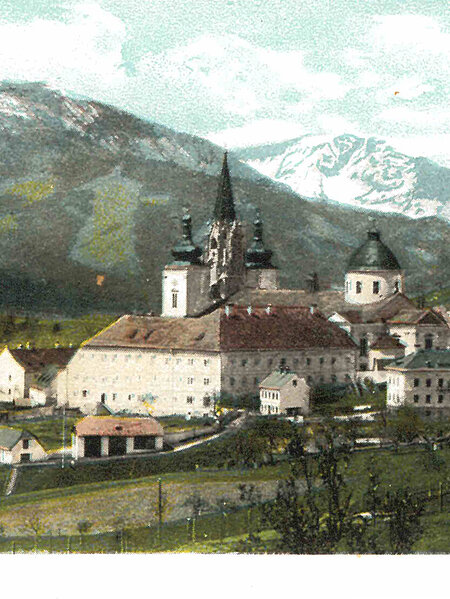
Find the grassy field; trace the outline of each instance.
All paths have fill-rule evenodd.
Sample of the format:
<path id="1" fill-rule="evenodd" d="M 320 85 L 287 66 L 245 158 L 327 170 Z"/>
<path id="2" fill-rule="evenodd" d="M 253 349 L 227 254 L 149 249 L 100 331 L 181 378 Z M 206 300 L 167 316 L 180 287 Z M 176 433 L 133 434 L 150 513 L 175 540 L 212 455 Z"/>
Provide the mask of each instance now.
<path id="1" fill-rule="evenodd" d="M 30 535 L 28 522 L 38 517 L 45 532 L 72 536 L 77 533 L 77 523 L 85 519 L 92 523 L 92 534 L 82 542 L 92 550 L 117 551 L 113 533 L 119 525 L 127 530 L 130 550 L 149 551 L 157 549 L 155 533 L 158 475 L 136 479 L 99 482 L 18 494 L 3 499 L 0 508 L 0 523 L 5 529 L 7 535 Z M 277 481 L 287 476 L 289 464 L 285 461 L 272 466 L 245 470 L 228 470 L 222 469 L 162 474 L 163 494 L 167 503 L 164 518 L 167 522 L 165 550 L 186 550 L 186 518 L 191 514 L 187 499 L 196 493 L 205 504 L 204 511 L 217 511 L 225 497 L 228 506 L 240 507 L 238 488 L 239 483 L 254 483 L 266 501 L 275 496 Z M 369 463 L 371 459 L 380 472 L 382 486 L 392 489 L 408 486 L 417 491 L 436 493 L 440 482 L 446 490 L 450 489 L 450 448 L 435 452 L 439 460 L 432 462 L 428 452 L 421 447 L 396 452 L 387 450 L 358 452 L 352 454 L 345 476 L 354 501 L 358 506 L 367 487 Z M 425 518 L 426 534 L 420 543 L 420 551 L 449 550 L 448 529 L 442 514 L 429 513 Z M 222 516 L 211 514 L 205 517 L 204 528 L 198 528 L 197 540 L 207 541 L 213 538 L 217 542 L 224 536 Z M 244 515 L 235 521 L 230 512 L 228 522 L 235 522 L 227 535 L 234 536 L 245 534 L 247 525 Z M 217 547 L 208 545 L 205 550 L 217 551 Z M 450 501 L 447 497 L 445 508 L 448 512 Z M 34 469 L 24 469 L 23 476 Z M 227 542 L 231 548 L 234 541 Z"/>
<path id="2" fill-rule="evenodd" d="M 112 315 L 92 314 L 75 319 L 44 319 L 17 317 L 8 317 L 0 315 L 0 344 L 15 347 L 21 343 L 24 347 L 28 342 L 38 348 L 44 348 L 53 347 L 57 342 L 63 347 L 67 347 L 71 344 L 76 347 L 100 331 L 118 318 Z"/>
<path id="3" fill-rule="evenodd" d="M 167 416 L 165 417 L 159 417 L 158 419 L 161 424 L 164 428 L 165 432 L 177 432 L 185 430 L 191 430 L 196 428 L 200 428 L 204 426 L 213 424 L 215 422 L 211 419 L 207 418 L 192 418 L 189 420 L 182 416 Z"/>

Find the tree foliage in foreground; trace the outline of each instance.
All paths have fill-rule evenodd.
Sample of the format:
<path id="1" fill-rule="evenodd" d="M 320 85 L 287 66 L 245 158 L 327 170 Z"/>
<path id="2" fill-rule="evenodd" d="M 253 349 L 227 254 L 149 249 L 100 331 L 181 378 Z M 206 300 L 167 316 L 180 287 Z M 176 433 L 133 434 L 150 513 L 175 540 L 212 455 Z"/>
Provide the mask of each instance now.
<path id="1" fill-rule="evenodd" d="M 279 482 L 276 501 L 265 510 L 265 522 L 279 534 L 278 551 L 287 553 L 312 554 L 343 552 L 374 553 L 381 552 L 381 534 L 388 529 L 388 542 L 393 553 L 409 553 L 422 533 L 421 518 L 425 505 L 406 488 L 394 492 L 382 490 L 380 477 L 373 464 L 368 465 L 369 480 L 367 490 L 359 504 L 354 501 L 346 480 L 346 472 L 350 453 L 347 445 L 338 444 L 335 431 L 328 429 L 323 432 L 323 443 L 317 456 L 313 456 L 304 452 L 302 438 L 293 439 L 288 448 L 292 459 L 290 473 L 287 479 Z"/>

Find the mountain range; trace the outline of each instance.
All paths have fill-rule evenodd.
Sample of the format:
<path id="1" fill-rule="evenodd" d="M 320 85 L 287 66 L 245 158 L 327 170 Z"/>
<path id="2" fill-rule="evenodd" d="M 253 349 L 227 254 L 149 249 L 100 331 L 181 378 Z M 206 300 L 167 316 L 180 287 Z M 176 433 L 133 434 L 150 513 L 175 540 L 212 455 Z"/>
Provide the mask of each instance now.
<path id="1" fill-rule="evenodd" d="M 223 149 L 203 139 L 175 131 L 97 102 L 70 98 L 39 83 L 20 84 L 4 83 L 0 87 L 0 272 L 2 284 L 0 307 L 4 309 L 65 315 L 99 311 L 113 313 L 159 310 L 161 297 L 161 270 L 170 258 L 170 250 L 180 234 L 183 211 L 187 208 L 192 214 L 195 242 L 204 245 L 215 200 Z M 294 191 L 290 186 L 273 180 L 241 161 L 241 155 L 231 153 L 229 159 L 237 212 L 246 224 L 247 239 L 251 236 L 251 223 L 259 209 L 265 224 L 265 242 L 273 249 L 282 287 L 303 288 L 310 271 L 318 271 L 322 286 L 341 286 L 346 263 L 351 253 L 365 239 L 369 213 L 321 200 L 309 201 Z M 414 220 L 401 215 L 381 214 L 377 222 L 385 239 L 407 271 L 407 286 L 412 291 L 434 289 L 448 280 L 450 273 L 450 225 L 443 219 L 431 217 Z"/>
<path id="2" fill-rule="evenodd" d="M 414 218 L 437 216 L 450 221 L 450 170 L 422 157 L 414 158 L 396 151 L 385 142 L 374 137 L 364 138 L 349 134 L 332 137 L 308 135 L 281 143 L 254 146 L 237 151 L 237 156 L 248 165 L 274 180 L 290 186 L 292 190 L 306 197 L 377 211 L 402 214 Z"/>

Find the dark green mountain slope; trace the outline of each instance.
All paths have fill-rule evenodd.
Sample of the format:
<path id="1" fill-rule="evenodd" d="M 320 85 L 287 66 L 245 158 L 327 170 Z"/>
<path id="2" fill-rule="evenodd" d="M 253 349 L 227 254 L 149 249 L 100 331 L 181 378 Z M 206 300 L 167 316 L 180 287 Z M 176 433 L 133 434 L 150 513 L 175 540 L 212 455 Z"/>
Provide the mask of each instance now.
<path id="1" fill-rule="evenodd" d="M 192 213 L 196 242 L 204 241 L 213 209 L 223 150 L 204 140 L 149 123 L 110 107 L 93 102 L 71 100 L 39 84 L 3 84 L 0 88 L 0 271 L 2 279 L 0 306 L 36 312 L 79 313 L 93 310 L 110 312 L 159 310 L 161 269 L 170 257 L 170 249 L 179 233 L 183 207 L 189 208 Z M 284 286 L 303 287 L 308 273 L 316 269 L 324 283 L 342 285 L 345 264 L 352 250 L 364 238 L 369 214 L 319 202 L 306 201 L 286 187 L 269 180 L 230 156 L 230 162 L 237 210 L 243 220 L 251 223 L 257 208 L 262 209 L 267 242 L 275 252 L 275 262 L 281 269 L 281 281 Z M 425 288 L 434 289 L 439 282 L 448 280 L 450 273 L 450 227 L 444 221 L 433 218 L 412 221 L 404 216 L 377 216 L 384 237 L 408 272 L 407 284 L 411 290 L 418 291 L 423 280 Z"/>

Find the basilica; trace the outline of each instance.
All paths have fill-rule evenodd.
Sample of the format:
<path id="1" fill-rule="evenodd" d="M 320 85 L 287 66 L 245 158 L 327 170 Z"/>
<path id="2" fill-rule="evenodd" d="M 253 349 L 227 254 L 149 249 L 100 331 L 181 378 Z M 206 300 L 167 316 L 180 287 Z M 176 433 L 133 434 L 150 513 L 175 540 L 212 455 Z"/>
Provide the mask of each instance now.
<path id="1" fill-rule="evenodd" d="M 338 384 L 353 384 L 359 379 L 369 378 L 379 383 L 386 380 L 386 364 L 423 348 L 448 349 L 450 329 L 444 317 L 433 309 L 418 309 L 405 293 L 404 272 L 393 253 L 384 243 L 378 230 L 370 225 L 366 241 L 349 257 L 343 291 L 311 291 L 279 289 L 277 268 L 272 262 L 272 251 L 264 245 L 262 218 L 255 219 L 253 239 L 246 245 L 242 224 L 236 214 L 228 162 L 225 153 L 208 240 L 203 250 L 192 242 L 191 217 L 186 213 L 182 220 L 182 236 L 172 250 L 172 260 L 162 271 L 162 316 L 124 315 L 106 329 L 84 343 L 57 377 L 56 392 L 58 404 L 79 408 L 86 413 L 95 413 L 101 405 L 114 412 L 197 415 L 211 415 L 216 399 L 225 394 L 240 396 L 259 394 L 259 383 L 281 366 L 303 378 L 309 387 Z"/>

